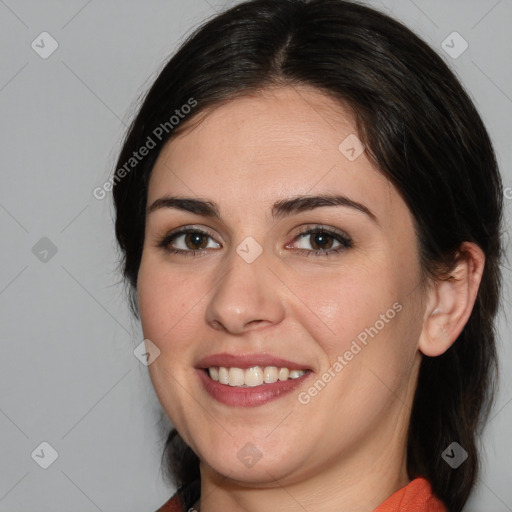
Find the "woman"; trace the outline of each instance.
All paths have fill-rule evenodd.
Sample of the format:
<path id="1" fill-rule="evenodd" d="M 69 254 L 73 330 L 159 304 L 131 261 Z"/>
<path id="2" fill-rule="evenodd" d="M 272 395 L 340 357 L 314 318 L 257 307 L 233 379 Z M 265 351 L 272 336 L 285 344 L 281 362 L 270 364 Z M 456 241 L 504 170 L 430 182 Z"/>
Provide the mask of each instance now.
<path id="1" fill-rule="evenodd" d="M 117 237 L 122 253 L 122 270 L 131 291 L 132 309 L 142 322 L 152 384 L 174 428 L 167 441 L 167 468 L 180 490 L 159 510 L 216 510 L 461 511 L 471 491 L 478 471 L 477 435 L 491 403 L 496 364 L 493 323 L 499 300 L 501 241 L 502 187 L 491 143 L 477 111 L 459 83 L 438 55 L 403 25 L 370 8 L 342 0 L 257 0 L 243 3 L 209 21 L 184 43 L 160 74 L 145 99 L 126 138 L 113 179 Z"/>

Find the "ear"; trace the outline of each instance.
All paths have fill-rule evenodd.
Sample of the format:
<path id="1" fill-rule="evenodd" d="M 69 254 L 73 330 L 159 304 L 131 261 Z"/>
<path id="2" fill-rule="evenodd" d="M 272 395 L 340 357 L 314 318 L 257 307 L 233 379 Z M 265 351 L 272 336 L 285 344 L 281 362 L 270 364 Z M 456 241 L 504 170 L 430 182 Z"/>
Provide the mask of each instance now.
<path id="1" fill-rule="evenodd" d="M 457 251 L 455 267 L 447 279 L 436 281 L 430 290 L 424 317 L 423 328 L 420 336 L 418 348 L 425 355 L 432 357 L 441 355 L 453 344 L 460 334 L 468 320 L 472 311 L 484 269 L 485 259 L 484 253 L 475 243 L 463 242 Z"/>

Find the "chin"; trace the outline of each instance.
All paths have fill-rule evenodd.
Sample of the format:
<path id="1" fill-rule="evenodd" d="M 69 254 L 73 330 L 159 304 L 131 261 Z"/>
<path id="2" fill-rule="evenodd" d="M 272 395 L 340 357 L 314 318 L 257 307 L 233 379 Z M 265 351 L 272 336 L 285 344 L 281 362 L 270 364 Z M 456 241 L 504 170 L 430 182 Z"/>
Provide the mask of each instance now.
<path id="1" fill-rule="evenodd" d="M 280 444 L 276 446 L 272 443 L 255 443 L 238 441 L 230 438 L 223 444 L 217 444 L 214 450 L 208 449 L 200 457 L 209 469 L 231 480 L 250 486 L 276 487 L 276 479 L 280 484 L 286 481 L 290 483 L 301 479 L 297 470 L 305 465 L 304 455 L 297 451 L 297 447 Z"/>

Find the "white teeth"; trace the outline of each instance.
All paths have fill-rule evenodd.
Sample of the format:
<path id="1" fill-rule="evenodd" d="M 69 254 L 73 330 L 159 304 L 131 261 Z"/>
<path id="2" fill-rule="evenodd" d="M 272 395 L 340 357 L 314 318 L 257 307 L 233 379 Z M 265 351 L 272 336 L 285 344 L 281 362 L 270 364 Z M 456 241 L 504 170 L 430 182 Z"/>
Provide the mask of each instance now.
<path id="1" fill-rule="evenodd" d="M 244 377 L 244 383 L 248 386 L 257 386 L 263 384 L 264 379 L 263 378 L 263 370 L 259 367 L 254 367 L 246 370 Z"/>
<path id="2" fill-rule="evenodd" d="M 264 382 L 267 383 L 272 383 L 277 382 L 278 378 L 278 371 L 277 367 L 271 366 L 267 367 L 265 367 L 264 372 Z"/>
<path id="3" fill-rule="evenodd" d="M 305 370 L 292 370 L 282 367 L 280 368 L 272 366 L 263 367 L 255 366 L 245 370 L 240 368 L 233 367 L 229 368 L 223 367 L 212 367 L 208 368 L 208 372 L 211 379 L 219 382 L 223 384 L 235 387 L 240 387 L 245 386 L 252 387 L 261 385 L 264 383 L 273 383 L 278 381 L 285 381 L 289 379 L 295 379 L 299 378 L 305 374 Z"/>
<path id="4" fill-rule="evenodd" d="M 229 373 L 228 369 L 224 368 L 225 367 L 220 367 L 219 370 L 219 382 L 223 384 L 229 384 Z"/>
<path id="5" fill-rule="evenodd" d="M 244 384 L 244 380 L 245 374 L 244 370 L 239 368 L 230 368 L 229 371 L 229 378 L 228 382 L 230 386 L 241 386 Z"/>
<path id="6" fill-rule="evenodd" d="M 278 377 L 280 381 L 284 381 L 288 380 L 289 374 L 290 373 L 288 369 L 286 368 L 280 368 L 279 372 L 278 373 Z"/>

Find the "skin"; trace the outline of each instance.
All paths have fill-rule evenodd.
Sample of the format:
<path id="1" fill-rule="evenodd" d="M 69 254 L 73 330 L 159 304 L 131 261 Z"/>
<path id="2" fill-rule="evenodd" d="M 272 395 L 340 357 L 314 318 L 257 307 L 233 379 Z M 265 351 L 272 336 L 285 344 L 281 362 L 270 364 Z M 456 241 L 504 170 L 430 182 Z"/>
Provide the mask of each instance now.
<path id="1" fill-rule="evenodd" d="M 352 162 L 337 148 L 349 134 L 358 134 L 350 112 L 324 94 L 307 87 L 279 87 L 228 102 L 209 111 L 166 145 L 153 170 L 148 189 L 148 205 L 167 194 L 211 201 L 219 207 L 220 220 L 172 208 L 161 208 L 147 215 L 145 239 L 137 287 L 143 334 L 159 348 L 160 356 L 148 367 L 153 385 L 166 414 L 201 460 L 201 511 L 230 510 L 288 510 L 369 512 L 410 481 L 406 469 L 406 435 L 421 355 L 441 355 L 459 335 L 471 312 L 485 260 L 480 248 L 465 242 L 453 279 L 423 288 L 412 215 L 399 194 L 363 153 Z M 194 369 L 200 358 L 219 352 L 235 353 L 264 352 L 302 363 L 314 372 L 297 391 L 260 406 L 247 408 L 226 406 L 213 400 L 202 387 Z M 359 334 L 377 322 L 396 302 L 403 307 L 306 406 L 298 401 L 298 393 L 308 389 L 348 349 Z M 320 207 L 274 220 L 270 215 L 273 202 L 293 196 L 340 193 L 369 207 L 377 220 L 349 206 Z M 208 230 L 206 250 L 195 256 L 168 253 L 157 244 L 167 234 L 183 226 Z M 299 237 L 300 232 L 318 225 L 348 233 L 354 245 L 339 252 L 315 257 L 315 236 Z M 264 252 L 253 262 L 248 264 L 235 250 L 248 235 L 257 241 Z M 247 468 L 236 455 L 249 441 L 261 452 L 261 460 Z M 174 248 L 195 249 L 181 237 L 172 241 Z M 332 249 L 340 244 L 331 238 Z"/>

